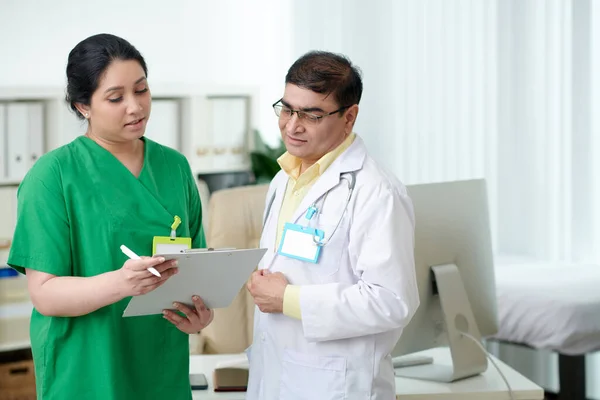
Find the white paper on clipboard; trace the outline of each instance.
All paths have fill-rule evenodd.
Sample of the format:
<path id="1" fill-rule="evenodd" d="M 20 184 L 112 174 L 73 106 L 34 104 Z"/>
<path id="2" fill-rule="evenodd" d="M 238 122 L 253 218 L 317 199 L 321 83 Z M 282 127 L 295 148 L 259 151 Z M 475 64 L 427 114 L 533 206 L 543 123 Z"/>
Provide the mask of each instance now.
<path id="1" fill-rule="evenodd" d="M 179 272 L 170 278 L 160 287 L 153 291 L 143 295 L 132 297 L 122 316 L 126 317 L 161 314 L 164 309 L 173 309 L 173 302 L 179 302 L 193 307 L 191 297 L 198 294 L 203 300 L 209 309 L 224 308 L 230 305 L 233 300 L 252 273 L 267 250 L 265 247 L 257 249 L 224 249 L 208 250 L 193 249 L 175 254 L 161 254 L 166 260 L 177 259 Z"/>

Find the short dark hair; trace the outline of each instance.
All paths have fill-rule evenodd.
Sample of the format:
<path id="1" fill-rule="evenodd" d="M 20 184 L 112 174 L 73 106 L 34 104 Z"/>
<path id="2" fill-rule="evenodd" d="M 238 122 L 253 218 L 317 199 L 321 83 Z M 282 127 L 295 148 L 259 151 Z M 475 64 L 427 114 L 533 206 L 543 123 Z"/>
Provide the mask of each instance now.
<path id="1" fill-rule="evenodd" d="M 79 118 L 84 119 L 75 106 L 76 102 L 89 106 L 92 95 L 98 87 L 99 81 L 109 65 L 115 60 L 133 60 L 138 61 L 147 77 L 147 67 L 144 59 L 138 50 L 126 40 L 111 34 L 99 34 L 89 37 L 77 44 L 69 53 L 66 71 L 67 79 L 66 100 L 72 109 Z"/>
<path id="2" fill-rule="evenodd" d="M 285 84 L 293 84 L 300 87 L 311 90 L 317 93 L 332 94 L 339 107 L 344 107 L 359 104 L 362 93 L 362 82 L 360 69 L 352 64 L 348 58 L 342 55 L 324 51 L 311 51 L 300 57 L 289 69 L 285 78 Z"/>

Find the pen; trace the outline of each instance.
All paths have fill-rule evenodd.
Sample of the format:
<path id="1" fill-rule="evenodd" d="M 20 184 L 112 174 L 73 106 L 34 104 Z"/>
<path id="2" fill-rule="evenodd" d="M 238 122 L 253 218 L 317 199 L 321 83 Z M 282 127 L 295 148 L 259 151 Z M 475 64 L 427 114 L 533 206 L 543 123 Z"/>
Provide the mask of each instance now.
<path id="1" fill-rule="evenodd" d="M 131 259 L 136 260 L 141 259 L 140 257 L 124 245 L 121 245 L 120 248 L 123 253 Z M 160 273 L 154 268 L 149 266 L 148 271 L 150 272 L 154 275 L 158 277 L 161 277 Z"/>

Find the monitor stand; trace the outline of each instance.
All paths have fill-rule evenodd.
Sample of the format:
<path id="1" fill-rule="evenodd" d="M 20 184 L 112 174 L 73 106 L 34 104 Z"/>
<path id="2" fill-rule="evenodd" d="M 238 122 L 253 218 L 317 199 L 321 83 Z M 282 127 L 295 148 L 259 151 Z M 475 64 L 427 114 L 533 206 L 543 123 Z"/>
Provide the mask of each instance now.
<path id="1" fill-rule="evenodd" d="M 464 336 L 460 332 L 466 332 L 481 341 L 481 337 L 458 269 L 455 264 L 446 264 L 432 267 L 433 272 L 437 286 L 448 339 L 452 362 L 452 365 L 434 363 L 427 365 L 412 366 L 399 368 L 394 372 L 398 376 L 442 382 L 451 382 L 480 374 L 487 369 L 487 357 L 472 340 Z"/>

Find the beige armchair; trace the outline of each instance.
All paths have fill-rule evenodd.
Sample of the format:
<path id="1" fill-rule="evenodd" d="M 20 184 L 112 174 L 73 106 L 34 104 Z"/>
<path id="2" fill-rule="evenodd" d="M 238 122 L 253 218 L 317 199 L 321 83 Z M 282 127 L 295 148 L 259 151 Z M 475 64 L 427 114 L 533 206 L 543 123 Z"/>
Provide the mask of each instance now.
<path id="1" fill-rule="evenodd" d="M 262 221 L 268 185 L 258 185 L 256 186 L 247 186 L 217 191 L 213 193 L 210 199 L 208 209 L 208 221 L 206 233 L 208 247 L 216 248 L 223 247 L 248 248 L 254 248 L 258 247 L 262 229 Z M 240 353 L 250 345 L 252 338 L 254 305 L 253 300 L 244 286 L 228 308 L 215 310 L 214 321 L 198 335 L 192 337 L 190 351 L 197 354 L 202 353 Z"/>
<path id="2" fill-rule="evenodd" d="M 210 196 L 210 192 L 207 184 L 204 180 L 196 179 L 196 183 L 201 201 L 203 221 L 203 228 L 205 233 L 208 228 L 208 218 L 205 217 L 208 215 L 208 209 Z"/>

